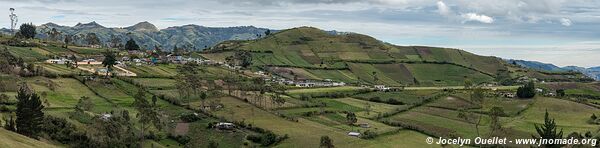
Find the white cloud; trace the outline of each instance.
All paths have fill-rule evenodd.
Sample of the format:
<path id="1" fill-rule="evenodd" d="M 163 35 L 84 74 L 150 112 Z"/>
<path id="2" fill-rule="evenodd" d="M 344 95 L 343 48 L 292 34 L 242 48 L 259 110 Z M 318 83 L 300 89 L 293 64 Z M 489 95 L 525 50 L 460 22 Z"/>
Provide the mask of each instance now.
<path id="1" fill-rule="evenodd" d="M 462 14 L 461 17 L 463 17 L 465 20 L 463 22 L 473 21 L 477 21 L 482 23 L 486 23 L 489 24 L 494 22 L 494 19 L 492 17 L 481 14 L 473 13 L 465 13 L 467 14 Z"/>
<path id="2" fill-rule="evenodd" d="M 571 26 L 572 25 L 572 21 L 569 19 L 565 18 L 561 18 L 560 21 L 560 23 L 564 26 Z"/>
<path id="3" fill-rule="evenodd" d="M 438 1 L 437 4 L 438 12 L 442 15 L 447 16 L 451 14 L 452 13 L 450 9 L 444 2 L 440 1 Z"/>

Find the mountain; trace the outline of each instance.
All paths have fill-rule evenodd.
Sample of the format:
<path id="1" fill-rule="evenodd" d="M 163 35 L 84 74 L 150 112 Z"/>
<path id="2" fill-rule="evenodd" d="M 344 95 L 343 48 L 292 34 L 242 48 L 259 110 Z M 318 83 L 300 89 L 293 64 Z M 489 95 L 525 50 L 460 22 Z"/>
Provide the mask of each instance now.
<path id="1" fill-rule="evenodd" d="M 573 66 L 559 67 L 555 65 L 547 63 L 545 63 L 534 61 L 519 60 L 507 59 L 506 61 L 509 63 L 515 64 L 523 67 L 542 71 L 553 72 L 565 72 L 572 71 L 579 72 L 595 80 L 600 80 L 600 67 L 585 68 L 583 67 Z"/>
<path id="2" fill-rule="evenodd" d="M 267 29 L 263 28 L 258 28 L 251 26 L 227 27 L 208 27 L 193 25 L 175 26 L 160 30 L 154 25 L 145 21 L 136 24 L 132 26 L 121 28 L 109 28 L 101 25 L 96 22 L 84 23 L 79 23 L 74 26 L 63 26 L 52 23 L 48 23 L 38 26 L 36 37 L 44 39 L 51 37 L 47 34 L 54 28 L 61 34 L 55 40 L 63 40 L 66 35 L 73 35 L 74 43 L 82 45 L 87 44 L 85 38 L 90 33 L 95 33 L 103 45 L 110 46 L 119 43 L 123 44 L 131 38 L 137 42 L 143 49 L 154 49 L 157 47 L 163 50 L 168 51 L 172 50 L 174 46 L 183 47 L 187 49 L 200 50 L 214 45 L 220 42 L 228 40 L 244 40 L 255 39 L 263 36 Z M 113 38 L 116 38 L 115 44 L 112 44 Z"/>
<path id="3" fill-rule="evenodd" d="M 12 34 L 12 31 L 10 29 L 4 28 L 0 28 L 0 35 L 7 35 Z"/>
<path id="4" fill-rule="evenodd" d="M 588 68 L 573 66 L 572 66 L 563 67 L 563 69 L 569 70 L 576 71 L 580 72 L 598 81 L 599 79 L 600 81 L 600 67 L 594 67 Z"/>
<path id="5" fill-rule="evenodd" d="M 146 21 L 142 22 L 141 22 L 129 27 L 124 28 L 130 31 L 144 31 L 153 32 L 157 32 L 160 30 L 157 27 L 150 23 Z"/>
<path id="6" fill-rule="evenodd" d="M 467 79 L 472 81 L 476 84 L 495 81 L 499 73 L 508 71 L 519 77 L 527 76 L 545 80 L 565 80 L 569 78 L 560 74 L 556 75 L 549 75 L 533 71 L 523 70 L 518 67 L 508 69 L 510 65 L 498 57 L 481 56 L 458 49 L 418 46 L 399 46 L 383 42 L 367 35 L 352 33 L 331 33 L 312 27 L 300 27 L 280 31 L 257 40 L 243 41 L 231 41 L 223 42 L 207 50 L 203 56 L 213 60 L 227 62 L 226 57 L 232 56 L 249 55 L 251 60 L 250 67 L 260 69 L 290 79 L 331 80 L 352 83 L 379 84 L 390 86 L 462 86 Z M 236 59 L 234 62 L 241 63 Z M 245 54 L 235 54 L 241 52 Z"/>
<path id="7" fill-rule="evenodd" d="M 568 70 L 566 70 L 560 67 L 556 66 L 552 64 L 534 61 L 516 60 L 510 59 L 505 60 L 509 63 L 515 64 L 521 66 L 528 68 L 534 69 L 542 71 L 555 72 L 564 72 Z"/>

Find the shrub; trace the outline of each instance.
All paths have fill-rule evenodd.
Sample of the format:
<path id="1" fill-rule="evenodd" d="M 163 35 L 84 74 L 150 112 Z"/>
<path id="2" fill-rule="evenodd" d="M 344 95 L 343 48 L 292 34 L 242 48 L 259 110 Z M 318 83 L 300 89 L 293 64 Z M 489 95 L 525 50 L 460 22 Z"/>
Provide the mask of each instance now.
<path id="1" fill-rule="evenodd" d="M 184 145 L 190 142 L 190 138 L 189 136 L 181 135 L 174 136 L 169 134 L 168 137 L 168 138 L 172 139 L 176 141 L 180 144 Z"/>
<path id="2" fill-rule="evenodd" d="M 399 105 L 404 105 L 404 103 L 397 100 L 393 98 L 389 98 L 387 101 L 388 104 Z"/>
<path id="3" fill-rule="evenodd" d="M 369 130 L 366 130 L 361 137 L 363 139 L 372 139 L 376 137 L 378 135 L 374 132 Z"/>
<path id="4" fill-rule="evenodd" d="M 535 95 L 535 86 L 534 82 L 531 81 L 529 82 L 523 86 L 518 88 L 517 91 L 517 96 L 520 98 L 533 98 Z"/>
<path id="5" fill-rule="evenodd" d="M 201 118 L 195 113 L 188 113 L 190 114 L 185 114 L 180 116 L 180 119 L 185 122 L 193 122 L 203 119 Z"/>

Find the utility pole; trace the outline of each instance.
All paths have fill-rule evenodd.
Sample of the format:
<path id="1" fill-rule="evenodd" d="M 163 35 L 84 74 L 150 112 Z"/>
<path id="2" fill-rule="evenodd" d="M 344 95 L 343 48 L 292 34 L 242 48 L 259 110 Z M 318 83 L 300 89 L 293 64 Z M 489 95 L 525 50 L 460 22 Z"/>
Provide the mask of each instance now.
<path id="1" fill-rule="evenodd" d="M 18 18 L 16 14 L 14 13 L 15 9 L 13 8 L 11 8 L 9 9 L 10 13 L 9 17 L 11 20 L 11 30 L 13 34 L 16 32 L 14 31 L 18 22 Z"/>

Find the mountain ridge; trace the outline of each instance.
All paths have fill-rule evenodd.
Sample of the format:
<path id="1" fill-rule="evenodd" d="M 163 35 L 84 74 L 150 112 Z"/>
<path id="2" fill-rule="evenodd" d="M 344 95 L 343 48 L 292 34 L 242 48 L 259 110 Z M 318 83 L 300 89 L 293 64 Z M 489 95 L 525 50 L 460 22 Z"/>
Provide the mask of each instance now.
<path id="1" fill-rule="evenodd" d="M 177 26 L 173 26 L 162 29 L 158 29 L 156 26 L 149 22 L 145 21 L 137 23 L 131 26 L 123 27 L 106 27 L 94 21 L 87 23 L 78 23 L 73 26 L 60 25 L 55 23 L 50 22 L 37 26 L 37 30 L 36 38 L 47 39 L 51 39 L 49 33 L 54 29 L 61 33 L 53 40 L 64 40 L 66 35 L 73 35 L 73 44 L 82 45 L 86 45 L 86 36 L 91 33 L 95 34 L 103 46 L 112 47 L 118 44 L 124 45 L 127 40 L 132 39 L 138 43 L 142 49 L 159 49 L 165 51 L 171 51 L 175 46 L 189 50 L 200 50 L 214 45 L 220 42 L 228 40 L 249 40 L 259 38 L 265 35 L 266 30 L 270 30 L 275 33 L 276 30 L 251 26 L 217 27 L 210 27 L 192 24 Z M 10 29 L 0 29 L 0 34 L 11 34 Z"/>
<path id="2" fill-rule="evenodd" d="M 580 72 L 595 80 L 600 80 L 600 66 L 587 68 L 578 66 L 568 66 L 560 67 L 550 63 L 545 63 L 536 61 L 520 60 L 509 59 L 505 59 L 507 62 L 515 64 L 523 67 L 542 71 L 553 72 L 564 72 L 573 71 Z"/>

